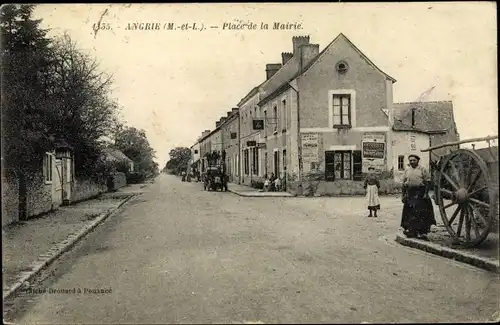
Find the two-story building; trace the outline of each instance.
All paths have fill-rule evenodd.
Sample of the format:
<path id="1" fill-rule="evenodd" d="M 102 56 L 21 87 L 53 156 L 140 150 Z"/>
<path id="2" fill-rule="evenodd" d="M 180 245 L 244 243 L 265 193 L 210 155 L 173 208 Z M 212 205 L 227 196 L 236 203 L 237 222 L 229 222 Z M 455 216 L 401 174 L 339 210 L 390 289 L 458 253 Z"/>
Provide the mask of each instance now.
<path id="1" fill-rule="evenodd" d="M 331 181 L 361 179 L 362 172 L 367 170 L 368 166 L 373 166 L 382 171 L 392 168 L 391 148 L 386 144 L 391 141 L 390 118 L 383 112 L 384 108 L 392 113 L 392 85 L 396 80 L 381 70 L 371 61 L 343 34 L 339 34 L 320 54 L 318 44 L 310 44 L 308 36 L 292 37 L 293 53 L 282 53 L 282 67 L 261 85 L 260 100 L 258 105 L 266 123 L 260 134 L 266 145 L 262 153 L 271 158 L 265 162 L 267 169 L 280 176 L 286 172 L 288 180 L 292 182 L 302 176 L 313 173 L 323 173 L 325 180 Z"/>
<path id="2" fill-rule="evenodd" d="M 226 173 L 229 177 L 229 181 L 232 182 L 239 183 L 240 181 L 239 156 L 240 146 L 240 135 L 239 128 L 240 130 L 239 109 L 237 108 L 232 108 L 232 110 L 227 113 L 226 119 L 222 121 L 220 126 L 221 132 L 222 151 L 223 149 L 226 154 L 225 163 L 226 169 Z"/>

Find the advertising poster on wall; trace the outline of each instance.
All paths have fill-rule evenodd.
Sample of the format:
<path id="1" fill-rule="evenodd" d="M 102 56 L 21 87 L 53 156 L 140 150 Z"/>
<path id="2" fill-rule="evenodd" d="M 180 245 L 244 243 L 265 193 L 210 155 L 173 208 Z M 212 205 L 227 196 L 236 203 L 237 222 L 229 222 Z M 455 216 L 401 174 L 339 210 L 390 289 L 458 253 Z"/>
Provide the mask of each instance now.
<path id="1" fill-rule="evenodd" d="M 386 137 L 385 133 L 375 133 L 369 132 L 363 134 L 362 141 L 362 168 L 363 172 L 368 172 L 368 167 L 373 166 L 376 171 L 381 171 L 385 170 L 386 162 Z"/>
<path id="2" fill-rule="evenodd" d="M 308 133 L 306 134 L 302 134 L 302 157 L 304 162 L 318 162 L 319 156 L 319 139 L 318 134 L 312 133 Z"/>

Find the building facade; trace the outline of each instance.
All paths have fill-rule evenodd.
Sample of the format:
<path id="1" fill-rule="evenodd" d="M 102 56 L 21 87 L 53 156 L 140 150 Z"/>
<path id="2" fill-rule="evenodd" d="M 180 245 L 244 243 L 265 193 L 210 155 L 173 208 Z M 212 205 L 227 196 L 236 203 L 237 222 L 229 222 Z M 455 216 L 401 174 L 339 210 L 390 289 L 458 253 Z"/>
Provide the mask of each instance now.
<path id="1" fill-rule="evenodd" d="M 221 134 L 222 150 L 225 152 L 226 156 L 225 160 L 226 170 L 230 182 L 239 183 L 240 181 L 239 157 L 240 157 L 239 150 L 240 142 L 239 138 L 240 134 L 239 130 L 240 126 L 239 113 L 239 108 L 234 108 L 228 112 L 225 120 L 220 124 Z"/>
<path id="2" fill-rule="evenodd" d="M 362 180 L 369 167 L 373 166 L 379 172 L 393 172 L 395 180 L 399 180 L 410 153 L 419 152 L 422 165 L 429 166 L 432 158 L 419 150 L 445 142 L 458 140 L 451 102 L 393 103 L 393 84 L 397 81 L 381 70 L 344 35 L 340 34 L 320 52 L 318 44 L 311 44 L 309 36 L 296 36 L 292 38 L 292 51 L 281 53 L 281 63 L 266 63 L 265 80 L 249 92 L 238 104 L 238 130 L 239 152 L 235 157 L 233 153 L 236 145 L 229 135 L 236 127 L 234 122 L 224 124 L 224 119 L 231 119 L 230 114 L 216 124 L 216 129 L 222 124 L 224 131 L 211 137 L 211 150 L 219 150 L 214 143 L 221 144 L 224 151 L 233 150 L 227 163 L 234 171 L 234 161 L 239 161 L 239 181 L 246 186 L 273 174 L 284 179 L 293 187 L 309 177 L 319 177 L 325 181 L 342 183 Z"/>

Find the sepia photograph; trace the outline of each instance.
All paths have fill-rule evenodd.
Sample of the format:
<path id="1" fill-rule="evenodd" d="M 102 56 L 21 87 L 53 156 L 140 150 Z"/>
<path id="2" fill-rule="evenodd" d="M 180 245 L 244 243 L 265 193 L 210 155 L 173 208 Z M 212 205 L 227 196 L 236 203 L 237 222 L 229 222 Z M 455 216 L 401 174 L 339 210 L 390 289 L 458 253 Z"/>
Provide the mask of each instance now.
<path id="1" fill-rule="evenodd" d="M 336 324 L 500 322 L 497 11 L 496 2 L 458 2 L 177 3 L 67 4 L 5 4 L 0 7 L 2 248 L 3 322 L 7 324 Z"/>

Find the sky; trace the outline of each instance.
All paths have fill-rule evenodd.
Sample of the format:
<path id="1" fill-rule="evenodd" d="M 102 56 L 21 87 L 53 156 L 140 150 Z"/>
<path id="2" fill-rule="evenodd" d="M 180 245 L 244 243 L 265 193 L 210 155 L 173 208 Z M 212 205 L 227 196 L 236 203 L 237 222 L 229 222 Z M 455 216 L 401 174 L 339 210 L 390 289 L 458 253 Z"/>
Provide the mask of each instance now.
<path id="1" fill-rule="evenodd" d="M 67 32 L 81 49 L 98 59 L 101 70 L 114 75 L 114 89 L 112 94 L 122 106 L 121 119 L 128 125 L 145 130 L 151 146 L 155 149 L 158 163 L 163 166 L 169 158 L 168 152 L 176 146 L 191 147 L 205 129 L 214 130 L 216 120 L 225 115 L 254 87 L 265 80 L 265 65 L 269 63 L 281 63 L 281 52 L 292 52 L 292 36 L 310 35 L 311 43 L 319 44 L 321 52 L 340 32 L 345 35 L 382 70 L 397 80 L 394 86 L 394 102 L 414 101 L 429 88 L 435 87 L 426 100 L 453 100 L 455 119 L 461 139 L 498 135 L 496 3 L 492 2 L 430 2 L 426 3 L 340 3 L 218 4 L 63 4 L 39 5 L 34 16 L 43 19 L 41 27 L 50 29 L 49 35 L 56 36 Z M 127 26 L 134 23 L 160 23 L 160 30 L 127 30 Z M 253 30 L 222 29 L 223 24 L 254 23 L 259 27 Z M 180 27 L 184 24 L 203 26 L 205 30 L 167 30 L 163 28 L 167 22 Z M 301 30 L 272 30 L 273 22 L 301 24 Z M 100 19 L 102 28 L 107 28 L 94 33 L 93 27 Z M 270 24 L 270 30 L 260 29 L 261 23 Z M 214 24 L 220 28 L 208 28 Z"/>

